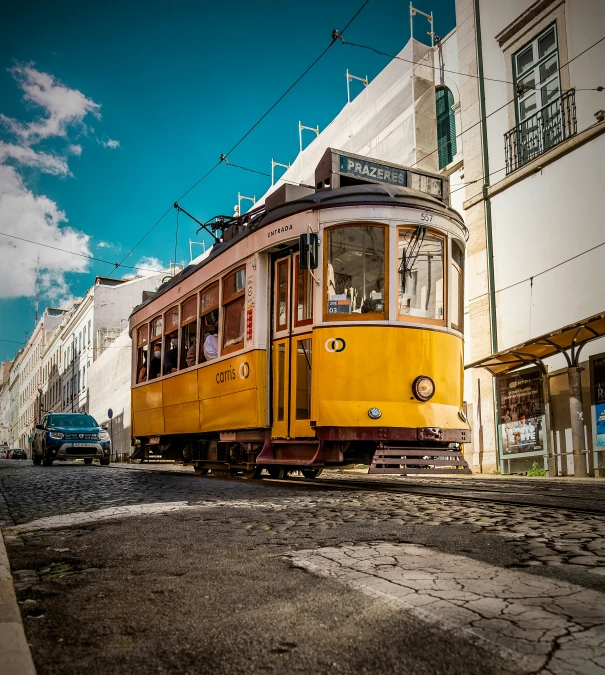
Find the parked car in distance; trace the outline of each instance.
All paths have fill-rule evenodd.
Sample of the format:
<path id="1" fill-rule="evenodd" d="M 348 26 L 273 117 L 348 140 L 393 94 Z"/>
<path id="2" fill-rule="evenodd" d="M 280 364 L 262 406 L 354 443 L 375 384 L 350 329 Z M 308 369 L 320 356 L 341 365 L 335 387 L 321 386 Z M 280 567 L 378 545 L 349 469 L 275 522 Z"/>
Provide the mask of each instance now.
<path id="1" fill-rule="evenodd" d="M 58 413 L 48 412 L 36 426 L 33 439 L 32 458 L 34 464 L 49 466 L 56 460 L 83 459 L 86 464 L 91 464 L 94 459 L 98 459 L 101 465 L 109 465 L 111 454 L 111 443 L 109 433 L 97 423 L 93 417 L 85 413 Z"/>
<path id="2" fill-rule="evenodd" d="M 10 457 L 13 459 L 27 459 L 27 454 L 25 450 L 19 449 L 18 448 L 10 451 Z"/>

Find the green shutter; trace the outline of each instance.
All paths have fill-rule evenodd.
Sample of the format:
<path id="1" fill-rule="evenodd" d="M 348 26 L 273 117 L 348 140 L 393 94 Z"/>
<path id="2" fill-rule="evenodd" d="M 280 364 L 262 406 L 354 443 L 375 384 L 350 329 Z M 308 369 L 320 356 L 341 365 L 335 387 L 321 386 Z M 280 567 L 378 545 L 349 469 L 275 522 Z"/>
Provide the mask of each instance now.
<path id="1" fill-rule="evenodd" d="M 438 87 L 436 90 L 436 107 L 437 129 L 439 168 L 441 169 L 448 165 L 453 159 L 457 152 L 456 145 L 455 115 L 453 110 L 454 100 L 452 93 L 447 87 Z"/>

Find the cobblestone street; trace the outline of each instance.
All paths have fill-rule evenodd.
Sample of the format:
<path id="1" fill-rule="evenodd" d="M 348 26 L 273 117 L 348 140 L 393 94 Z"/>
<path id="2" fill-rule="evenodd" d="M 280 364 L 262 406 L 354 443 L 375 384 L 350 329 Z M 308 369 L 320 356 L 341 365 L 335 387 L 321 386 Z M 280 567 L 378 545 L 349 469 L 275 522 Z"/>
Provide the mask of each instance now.
<path id="1" fill-rule="evenodd" d="M 605 673 L 603 592 L 605 588 L 605 516 L 534 505 L 526 506 L 344 487 L 317 480 L 314 485 L 284 481 L 202 478 L 174 467 L 103 467 L 74 464 L 34 467 L 30 462 L 0 462 L 0 519 L 29 640 L 39 673 L 126 672 L 136 663 L 140 672 L 267 672 Z M 470 492 L 492 483 L 494 491 L 564 493 L 576 507 L 586 490 L 573 482 L 499 481 L 447 481 L 448 486 Z M 593 482 L 587 492 L 598 503 L 603 488 Z M 344 478 L 343 474 L 327 473 L 328 478 Z"/>

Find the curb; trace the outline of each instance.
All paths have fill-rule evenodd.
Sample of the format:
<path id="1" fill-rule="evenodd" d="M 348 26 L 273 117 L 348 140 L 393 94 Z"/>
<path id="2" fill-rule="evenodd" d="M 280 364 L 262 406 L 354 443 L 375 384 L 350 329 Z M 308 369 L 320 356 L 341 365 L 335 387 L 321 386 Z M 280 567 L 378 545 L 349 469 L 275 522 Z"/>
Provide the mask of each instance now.
<path id="1" fill-rule="evenodd" d="M 0 531 L 0 674 L 5 675 L 36 675 L 36 671 L 24 630 L 20 611 L 17 603 L 10 566 L 2 534 Z"/>

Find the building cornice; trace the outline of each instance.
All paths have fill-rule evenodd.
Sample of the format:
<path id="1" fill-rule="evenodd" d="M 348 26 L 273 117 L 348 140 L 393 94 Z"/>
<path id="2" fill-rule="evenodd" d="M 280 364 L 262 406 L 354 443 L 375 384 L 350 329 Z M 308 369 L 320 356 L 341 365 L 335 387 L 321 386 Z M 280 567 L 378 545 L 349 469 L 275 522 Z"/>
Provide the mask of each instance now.
<path id="1" fill-rule="evenodd" d="M 524 28 L 531 23 L 541 14 L 553 4 L 561 4 L 565 0 L 538 0 L 498 34 L 494 37 L 501 47 L 515 36 Z"/>

